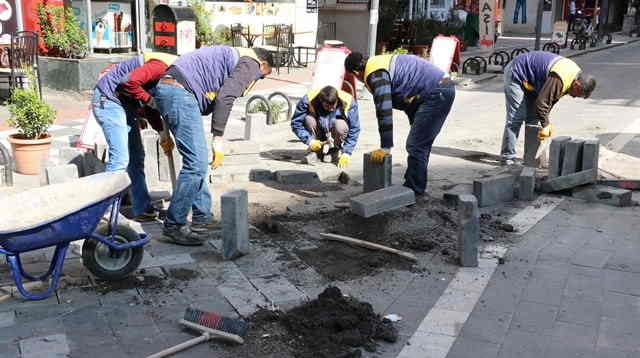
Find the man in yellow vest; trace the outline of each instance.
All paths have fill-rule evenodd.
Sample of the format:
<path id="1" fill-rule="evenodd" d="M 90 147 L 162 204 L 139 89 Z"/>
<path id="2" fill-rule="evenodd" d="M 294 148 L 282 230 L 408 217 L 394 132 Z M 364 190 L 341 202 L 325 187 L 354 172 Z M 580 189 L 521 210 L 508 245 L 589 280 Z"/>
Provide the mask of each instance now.
<path id="1" fill-rule="evenodd" d="M 354 74 L 369 90 L 373 95 L 381 142 L 381 148 L 372 152 L 372 161 L 381 163 L 393 145 L 393 109 L 403 110 L 408 116 L 411 127 L 406 143 L 408 155 L 404 185 L 410 188 L 418 195 L 423 195 L 426 189 L 428 160 L 434 140 L 439 133 L 451 109 L 455 96 L 455 85 L 445 73 L 422 58 L 412 55 L 383 55 L 365 59 L 361 53 L 355 52 L 346 57 L 345 64 L 346 71 Z"/>
<path id="2" fill-rule="evenodd" d="M 360 131 L 357 103 L 349 93 L 336 89 L 330 85 L 326 87 L 309 91 L 298 103 L 291 122 L 292 130 L 301 141 L 307 145 L 310 152 L 316 152 L 320 157 L 322 153 L 322 145 L 330 136 L 335 146 L 328 154 L 332 156 L 332 160 L 337 162 L 338 168 L 346 168 L 350 161 L 351 155 L 357 144 Z"/>
<path id="3" fill-rule="evenodd" d="M 504 69 L 504 90 L 506 101 L 506 121 L 501 150 L 501 159 L 503 165 L 511 165 L 515 163 L 516 155 L 516 144 L 519 132 L 523 122 L 542 125 L 538 135 L 540 141 L 552 136 L 555 128 L 549 121 L 549 112 L 558 100 L 563 96 L 567 94 L 574 97 L 588 98 L 596 87 L 596 81 L 592 76 L 582 73 L 581 68 L 571 60 L 549 52 L 533 51 L 518 56 Z"/>
<path id="4" fill-rule="evenodd" d="M 219 227 L 219 223 L 213 219 L 211 208 L 212 202 L 207 180 L 208 168 L 208 152 L 203 125 L 202 116 L 212 114 L 213 158 L 212 167 L 216 168 L 220 166 L 224 157 L 223 146 L 223 136 L 234 101 L 248 92 L 256 82 L 269 74 L 274 63 L 272 54 L 261 48 L 246 49 L 223 46 L 203 47 L 183 55 L 175 61 L 158 83 L 154 96 L 154 102 L 173 135 L 183 163 L 164 223 L 163 235 L 175 244 L 195 246 L 203 244 L 205 237 L 201 235 Z M 192 211 L 191 225 L 187 223 L 188 211 Z"/>

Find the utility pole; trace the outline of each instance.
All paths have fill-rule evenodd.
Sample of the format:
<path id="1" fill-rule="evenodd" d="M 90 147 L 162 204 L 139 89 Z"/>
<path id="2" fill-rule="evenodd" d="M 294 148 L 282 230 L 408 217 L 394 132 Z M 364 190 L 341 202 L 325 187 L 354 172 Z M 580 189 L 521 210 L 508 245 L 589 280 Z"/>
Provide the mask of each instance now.
<path id="1" fill-rule="evenodd" d="M 379 15 L 379 0 L 371 0 L 370 12 L 369 31 L 369 57 L 375 56 L 377 36 L 377 27 Z"/>
<path id="2" fill-rule="evenodd" d="M 542 25 L 543 10 L 544 2 L 546 0 L 538 0 L 538 4 L 536 20 L 536 25 L 535 30 L 536 34 L 535 41 L 535 45 L 534 49 L 537 51 L 540 50 L 541 31 Z"/>

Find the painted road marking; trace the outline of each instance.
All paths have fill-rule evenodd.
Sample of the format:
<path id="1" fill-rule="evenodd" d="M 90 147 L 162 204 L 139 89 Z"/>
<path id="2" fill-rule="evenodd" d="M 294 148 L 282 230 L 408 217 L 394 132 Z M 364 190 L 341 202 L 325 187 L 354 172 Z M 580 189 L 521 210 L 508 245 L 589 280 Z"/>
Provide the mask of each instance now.
<path id="1" fill-rule="evenodd" d="M 559 204 L 565 199 L 563 197 L 559 197 L 547 195 L 542 195 L 535 200 L 532 204 L 528 206 L 508 221 L 516 230 L 517 235 L 523 235 L 554 209 Z"/>

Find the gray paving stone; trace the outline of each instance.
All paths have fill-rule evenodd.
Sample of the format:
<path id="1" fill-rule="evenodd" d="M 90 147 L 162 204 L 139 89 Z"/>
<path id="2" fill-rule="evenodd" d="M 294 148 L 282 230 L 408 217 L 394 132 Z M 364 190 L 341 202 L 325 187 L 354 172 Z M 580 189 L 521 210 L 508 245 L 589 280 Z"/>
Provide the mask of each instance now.
<path id="1" fill-rule="evenodd" d="M 597 338 L 598 326 L 585 326 L 583 325 L 557 321 L 554 325 L 552 332 L 552 341 L 563 342 L 566 344 L 571 345 L 587 347 L 592 350 L 594 349 Z"/>
<path id="2" fill-rule="evenodd" d="M 145 154 L 144 161 L 144 169 L 146 182 L 149 187 L 153 187 L 159 184 L 160 180 L 159 173 L 159 153 L 158 136 L 153 131 L 153 135 L 142 135 L 142 142 Z"/>
<path id="3" fill-rule="evenodd" d="M 480 310 L 471 313 L 461 332 L 461 336 L 466 339 L 470 339 L 479 341 L 490 342 L 496 344 L 501 344 L 503 341 L 509 329 L 513 316 L 513 312 L 504 312 L 485 310 Z"/>
<path id="4" fill-rule="evenodd" d="M 3 312 L 0 312 L 0 328 L 4 328 L 12 326 L 15 324 L 15 312 L 13 311 L 7 311 Z"/>
<path id="5" fill-rule="evenodd" d="M 275 172 L 275 180 L 281 184 L 288 185 L 302 185 L 315 184 L 320 182 L 317 172 L 297 170 L 279 170 Z"/>
<path id="6" fill-rule="evenodd" d="M 588 202 L 598 203 L 621 207 L 632 206 L 632 192 L 631 190 L 616 188 L 600 185 L 590 185 L 574 189 L 572 193 L 573 197 L 584 200 Z"/>
<path id="7" fill-rule="evenodd" d="M 533 201 L 535 194 L 534 195 L 535 188 L 535 169 L 531 167 L 524 167 L 518 179 L 518 199 L 525 201 Z"/>
<path id="8" fill-rule="evenodd" d="M 460 195 L 458 203 L 458 237 L 457 248 L 461 267 L 478 267 L 478 247 L 480 239 L 480 217 L 477 200 L 474 195 Z"/>
<path id="9" fill-rule="evenodd" d="M 473 184 L 462 183 L 464 184 L 458 184 L 454 187 L 446 191 L 443 195 L 443 200 L 449 205 L 453 207 L 457 207 L 460 195 L 473 195 Z"/>
<path id="10" fill-rule="evenodd" d="M 628 319 L 640 321 L 640 297 L 638 296 L 624 294 L 613 292 L 606 292 L 603 301 L 603 310 L 602 312 L 603 316 L 614 319 Z"/>
<path id="11" fill-rule="evenodd" d="M 549 178 L 554 178 L 560 176 L 563 164 L 562 164 L 564 157 L 564 150 L 565 146 L 571 139 L 571 137 L 565 136 L 560 136 L 552 138 L 549 149 Z"/>
<path id="12" fill-rule="evenodd" d="M 250 249 L 249 237 L 248 210 L 248 194 L 246 190 L 235 190 L 221 195 L 221 209 L 222 213 L 221 220 L 223 224 L 223 258 L 226 260 L 232 260 L 248 253 Z"/>
<path id="13" fill-rule="evenodd" d="M 635 358 L 635 352 L 627 352 L 609 348 L 605 347 L 600 347 L 596 346 L 595 350 L 589 358 Z"/>
<path id="14" fill-rule="evenodd" d="M 273 276 L 254 278 L 250 280 L 253 285 L 272 303 L 284 310 L 286 310 L 298 305 L 309 298 L 304 293 L 299 290 L 290 282 L 286 278 L 279 275 Z"/>
<path id="15" fill-rule="evenodd" d="M 253 140 L 264 134 L 267 128 L 267 121 L 265 113 L 250 113 L 245 117 L 244 138 L 246 140 Z"/>
<path id="16" fill-rule="evenodd" d="M 392 155 L 390 154 L 385 156 L 382 163 L 374 163 L 371 159 L 371 153 L 363 153 L 363 192 L 365 193 L 381 189 L 392 185 Z"/>
<path id="17" fill-rule="evenodd" d="M 542 358 L 550 340 L 550 336 L 536 334 L 515 329 L 511 329 L 505 339 L 498 356 L 500 358 L 512 358 L 516 357 L 521 358 Z"/>
<path id="18" fill-rule="evenodd" d="M 67 182 L 79 178 L 78 167 L 73 164 L 65 164 L 67 165 L 62 165 L 50 167 L 45 168 L 46 181 L 48 185 L 53 184 L 57 184 Z"/>
<path id="19" fill-rule="evenodd" d="M 65 334 L 57 334 L 48 336 L 31 338 L 20 341 L 20 350 L 22 358 L 34 358 L 57 357 L 65 357 L 71 353 L 67 342 L 67 338 Z"/>
<path id="20" fill-rule="evenodd" d="M 473 181 L 474 190 L 474 194 L 477 198 L 479 207 L 485 207 L 507 202 L 513 201 L 514 197 L 514 190 L 515 176 L 508 174 L 504 174 L 486 178 L 478 179 Z"/>
<path id="21" fill-rule="evenodd" d="M 561 173 L 562 177 L 563 176 L 575 173 L 581 171 L 582 161 L 582 156 L 584 140 L 580 139 L 573 139 L 566 143 L 564 150 L 564 155 Z"/>
<path id="22" fill-rule="evenodd" d="M 553 178 L 541 183 L 540 188 L 541 192 L 547 193 L 573 188 L 581 185 L 588 184 L 595 182 L 594 178 L 596 174 L 596 169 L 589 169 L 564 176 L 562 176 Z"/>
<path id="23" fill-rule="evenodd" d="M 601 185 L 609 186 L 619 188 L 632 190 L 636 190 L 640 189 L 640 180 L 626 180 L 622 179 L 624 180 L 598 180 L 597 183 Z"/>
<path id="24" fill-rule="evenodd" d="M 604 280 L 605 290 L 611 291 L 619 293 L 632 295 L 636 295 L 640 296 L 640 274 L 636 273 L 619 271 L 609 270 L 604 270 L 605 272 Z"/>
<path id="25" fill-rule="evenodd" d="M 597 268 L 603 268 L 610 258 L 612 254 L 611 252 L 607 251 L 585 248 L 582 248 L 577 252 L 571 260 L 571 264 L 582 266 Z"/>
<path id="26" fill-rule="evenodd" d="M 581 298 L 593 300 L 601 302 L 603 300 L 604 290 L 604 281 L 603 277 L 591 276 L 570 273 L 565 290 L 564 295 L 569 298 Z"/>
<path id="27" fill-rule="evenodd" d="M 527 167 L 537 167 L 536 158 L 537 153 L 541 143 L 538 137 L 539 125 L 528 125 L 528 123 L 525 127 L 525 133 L 524 156 L 524 165 Z"/>
<path id="28" fill-rule="evenodd" d="M 584 141 L 583 149 L 582 166 L 582 170 L 591 169 L 598 169 L 599 165 L 599 139 L 588 139 Z"/>
<path id="29" fill-rule="evenodd" d="M 167 182 L 171 181 L 170 173 L 169 160 L 167 155 L 160 149 L 158 151 L 158 173 L 160 181 Z M 175 167 L 176 179 L 182 167 L 182 157 L 179 152 L 176 145 L 172 151 L 172 155 Z"/>
<path id="30" fill-rule="evenodd" d="M 624 351 L 637 351 L 639 345 L 638 340 L 639 336 L 637 328 L 637 321 L 625 320 L 620 320 L 606 317 L 602 317 L 599 328 L 599 333 L 597 341 L 597 346 L 607 348 Z"/>
<path id="31" fill-rule="evenodd" d="M 446 357 L 449 358 L 495 358 L 497 357 L 500 346 L 499 344 L 487 342 L 462 336 L 457 338 L 454 344 Z"/>
<path id="32" fill-rule="evenodd" d="M 251 169 L 249 175 L 249 177 L 250 181 L 255 182 L 261 182 L 270 181 L 274 180 L 274 175 L 272 171 L 267 169 Z"/>
<path id="33" fill-rule="evenodd" d="M 261 295 L 235 265 L 231 262 L 227 262 L 220 268 L 223 281 L 218 288 L 220 292 L 242 317 L 246 317 L 257 310 L 259 306 L 264 306 L 268 303 L 265 298 Z"/>
<path id="34" fill-rule="evenodd" d="M 551 281 L 551 282 L 540 280 L 532 280 L 524 290 L 522 299 L 528 301 L 547 304 L 557 306 L 561 304 L 565 284 Z"/>
<path id="35" fill-rule="evenodd" d="M 629 256 L 625 254 L 619 254 L 619 253 L 610 257 L 606 262 L 605 267 L 610 270 L 616 270 L 636 273 L 640 273 L 640 258 L 636 256 Z"/>
<path id="36" fill-rule="evenodd" d="M 602 314 L 602 302 L 599 300 L 594 300 L 587 297 L 583 297 L 579 298 L 565 298 L 560 308 L 557 321 L 577 324 L 587 326 L 597 327 L 600 321 Z"/>
<path id="37" fill-rule="evenodd" d="M 302 158 L 301 163 L 304 164 L 313 166 L 319 163 L 320 163 L 320 158 L 319 158 L 317 153 L 315 152 L 309 152 Z"/>
<path id="38" fill-rule="evenodd" d="M 155 267 L 178 265 L 196 263 L 195 259 L 190 254 L 186 253 L 181 254 L 158 256 L 145 255 L 139 269 Z"/>
<path id="39" fill-rule="evenodd" d="M 529 332 L 547 335 L 551 333 L 556 318 L 558 313 L 558 307 L 547 304 L 542 304 L 533 302 L 521 301 L 516 308 L 510 328 Z"/>
<path id="40" fill-rule="evenodd" d="M 395 185 L 367 193 L 350 198 L 351 209 L 354 214 L 367 218 L 380 213 L 411 205 L 415 203 L 415 193 L 410 189 L 401 185 Z"/>
<path id="41" fill-rule="evenodd" d="M 569 262 L 576 253 L 577 248 L 575 246 L 565 245 L 553 243 L 553 244 L 547 246 L 540 251 L 538 258 L 538 262 L 552 262 L 556 263 L 561 262 Z"/>
<path id="42" fill-rule="evenodd" d="M 18 345 L 13 343 L 0 343 L 0 358 L 20 358 L 20 354 L 18 350 Z"/>
<path id="43" fill-rule="evenodd" d="M 85 152 L 84 150 L 77 148 L 73 148 L 68 147 L 64 148 L 61 148 L 59 153 L 60 163 L 63 165 L 68 164 L 72 164 L 77 167 L 79 176 L 81 177 L 85 176 L 84 167 L 84 159 L 83 159 Z"/>

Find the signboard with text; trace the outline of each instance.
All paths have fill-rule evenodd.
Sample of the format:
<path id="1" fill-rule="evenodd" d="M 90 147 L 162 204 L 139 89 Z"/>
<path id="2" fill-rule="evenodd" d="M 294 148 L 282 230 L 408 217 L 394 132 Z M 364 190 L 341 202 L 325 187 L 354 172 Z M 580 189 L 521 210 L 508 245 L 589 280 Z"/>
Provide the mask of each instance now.
<path id="1" fill-rule="evenodd" d="M 480 0 L 479 6 L 480 10 L 479 29 L 479 35 L 480 39 L 479 43 L 482 48 L 493 49 L 494 45 L 495 19 L 494 5 L 494 1 L 490 0 Z"/>

